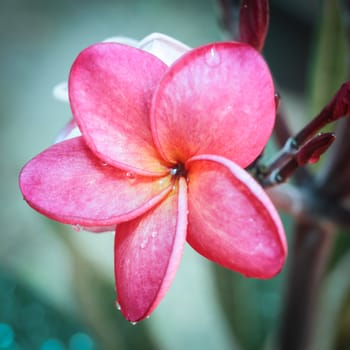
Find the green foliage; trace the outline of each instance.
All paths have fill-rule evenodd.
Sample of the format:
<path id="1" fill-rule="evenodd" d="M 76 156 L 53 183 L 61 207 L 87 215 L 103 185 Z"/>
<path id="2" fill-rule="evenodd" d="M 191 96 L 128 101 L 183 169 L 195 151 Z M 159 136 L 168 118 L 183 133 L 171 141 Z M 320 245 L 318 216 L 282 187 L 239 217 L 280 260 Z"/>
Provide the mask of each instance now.
<path id="1" fill-rule="evenodd" d="M 3 329 L 8 328 L 12 334 L 6 334 L 0 330 L 0 348 L 10 350 L 24 349 L 28 350 L 43 349 L 45 342 L 54 342 L 58 344 L 62 344 L 62 348 L 68 349 L 70 341 L 74 335 L 82 332 L 86 333 L 86 327 L 82 322 L 77 320 L 52 306 L 43 299 L 38 294 L 31 290 L 13 276 L 8 271 L 0 270 L 0 298 L 1 302 L 0 313 L 0 323 Z M 95 343 L 94 350 L 100 349 Z M 70 349 L 74 350 L 71 346 Z"/>
<path id="2" fill-rule="evenodd" d="M 231 271 L 225 269 L 217 265 L 213 265 L 213 271 L 223 313 L 226 318 L 232 334 L 236 337 L 242 349 L 249 350 L 261 350 L 263 344 L 267 341 L 270 331 L 277 326 L 277 318 L 280 310 L 280 299 L 281 285 L 284 278 L 282 274 L 270 280 L 265 280 L 249 279 Z"/>
<path id="3" fill-rule="evenodd" d="M 346 80 L 347 74 L 347 49 L 345 31 L 341 20 L 340 7 L 338 1 L 329 1 L 327 0 L 323 2 L 323 9 L 321 17 L 318 23 L 318 37 L 317 44 L 313 52 L 313 59 L 310 66 L 311 75 L 310 84 L 310 116 L 316 115 L 325 105 L 330 99 L 340 86 Z"/>

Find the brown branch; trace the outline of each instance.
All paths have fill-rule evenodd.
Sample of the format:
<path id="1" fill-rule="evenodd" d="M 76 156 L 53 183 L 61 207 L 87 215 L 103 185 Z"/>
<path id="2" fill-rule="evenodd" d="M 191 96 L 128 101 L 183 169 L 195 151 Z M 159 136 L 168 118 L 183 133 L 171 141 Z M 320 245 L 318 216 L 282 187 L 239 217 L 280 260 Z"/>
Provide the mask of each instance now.
<path id="1" fill-rule="evenodd" d="M 298 222 L 296 229 L 296 233 L 294 245 L 290 259 L 291 265 L 287 291 L 282 314 L 280 330 L 277 341 L 277 348 L 280 350 L 309 350 L 314 330 L 313 328 L 315 316 L 315 311 L 318 301 L 321 280 L 332 245 L 332 234 L 333 228 L 329 226 L 319 225 L 312 221 Z"/>

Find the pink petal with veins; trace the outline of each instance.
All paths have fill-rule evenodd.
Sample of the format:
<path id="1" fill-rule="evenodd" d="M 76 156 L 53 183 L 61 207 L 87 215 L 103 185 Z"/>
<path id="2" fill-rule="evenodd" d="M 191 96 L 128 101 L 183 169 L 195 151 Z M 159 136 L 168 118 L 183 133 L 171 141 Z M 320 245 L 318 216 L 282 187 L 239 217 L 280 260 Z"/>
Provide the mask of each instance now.
<path id="1" fill-rule="evenodd" d="M 123 221 L 132 219 L 145 212 L 164 198 L 171 189 L 170 177 L 156 178 L 138 176 L 132 173 L 117 169 L 104 163 L 91 152 L 81 137 L 77 137 L 54 145 L 31 160 L 23 169 L 20 175 L 20 187 L 26 201 L 35 209 L 48 217 L 67 224 L 80 225 L 87 228 L 91 226 L 94 231 L 96 226 L 111 226 Z"/>
<path id="2" fill-rule="evenodd" d="M 110 42 L 117 43 L 139 48 L 152 54 L 162 60 L 165 64 L 170 65 L 179 57 L 189 50 L 190 50 L 190 47 L 175 39 L 171 37 L 161 33 L 153 33 L 143 38 L 141 41 L 139 41 L 128 37 L 118 36 L 110 37 L 103 40 L 103 42 Z M 63 82 L 54 86 L 53 93 L 54 97 L 59 100 L 65 102 L 69 102 L 67 82 Z"/>
<path id="3" fill-rule="evenodd" d="M 139 174 L 152 175 L 166 172 L 166 167 L 160 164 L 159 155 L 154 147 L 149 122 L 149 114 L 150 102 L 155 88 L 166 69 L 166 65 L 154 56 L 150 54 L 135 48 L 113 43 L 100 43 L 85 49 L 77 58 L 72 67 L 69 79 L 69 95 L 73 115 L 89 147 L 96 155 L 107 163 L 128 171 L 132 171 Z"/>
<path id="4" fill-rule="evenodd" d="M 188 241 L 194 249 L 207 258 L 225 267 L 239 272 L 248 277 L 263 278 L 270 278 L 277 274 L 281 269 L 286 258 L 287 250 L 283 228 L 277 212 L 265 192 L 248 173 L 232 162 L 222 157 L 210 155 L 203 155 L 195 157 L 188 161 L 189 191 L 189 208 Z"/>
<path id="5" fill-rule="evenodd" d="M 117 226 L 115 225 L 110 225 L 108 226 L 88 226 L 86 227 L 82 226 L 81 229 L 85 231 L 96 233 L 113 232 L 115 232 Z M 79 224 L 78 226 L 78 230 L 80 228 Z"/>
<path id="6" fill-rule="evenodd" d="M 183 56 L 172 65 L 163 78 L 152 101 L 151 120 L 152 131 L 157 145 L 164 158 L 172 162 L 184 162 L 192 156 L 205 153 L 215 154 L 227 157 L 244 167 L 251 163 L 261 152 L 271 133 L 275 118 L 274 85 L 268 68 L 262 57 L 256 50 L 245 44 L 232 42 L 211 44 L 193 50 Z"/>
<path id="7" fill-rule="evenodd" d="M 130 321 L 139 321 L 150 315 L 162 299 L 169 288 L 179 265 L 186 237 L 187 213 L 186 182 L 181 177 L 177 191 L 172 192 L 164 201 L 138 219 L 118 225 L 115 241 L 115 263 L 116 285 L 119 305 L 124 316 Z"/>

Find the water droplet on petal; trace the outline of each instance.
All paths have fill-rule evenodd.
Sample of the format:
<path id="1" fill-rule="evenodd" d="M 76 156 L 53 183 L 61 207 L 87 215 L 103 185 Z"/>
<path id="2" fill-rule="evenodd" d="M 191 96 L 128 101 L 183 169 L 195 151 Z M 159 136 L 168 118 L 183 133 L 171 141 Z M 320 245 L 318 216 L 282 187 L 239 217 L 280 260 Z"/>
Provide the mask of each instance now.
<path id="1" fill-rule="evenodd" d="M 137 323 L 138 322 L 131 322 L 130 321 L 131 325 L 135 326 Z"/>
<path id="2" fill-rule="evenodd" d="M 116 309 L 120 311 L 121 310 L 121 306 L 117 301 L 115 305 L 116 307 Z"/>
<path id="3" fill-rule="evenodd" d="M 79 224 L 76 224 L 72 226 L 73 230 L 77 232 L 80 232 L 82 228 L 81 227 Z"/>
<path id="4" fill-rule="evenodd" d="M 150 317 L 150 315 L 146 316 L 146 319 L 149 319 Z"/>
<path id="5" fill-rule="evenodd" d="M 221 63 L 221 59 L 219 54 L 215 48 L 213 47 L 212 47 L 209 52 L 207 52 L 205 56 L 205 60 L 208 65 L 212 67 L 214 67 L 220 64 Z"/>
<path id="6" fill-rule="evenodd" d="M 155 231 L 154 230 L 151 234 L 151 235 L 154 239 L 157 235 L 157 232 Z"/>
<path id="7" fill-rule="evenodd" d="M 130 184 L 131 183 L 135 182 L 136 178 L 135 174 L 132 172 L 128 171 L 127 173 L 126 171 L 126 176 L 129 180 Z"/>
<path id="8" fill-rule="evenodd" d="M 227 114 L 232 113 L 233 109 L 234 108 L 230 105 L 229 105 L 225 107 L 225 111 Z"/>
<path id="9" fill-rule="evenodd" d="M 148 240 L 147 236 L 146 238 L 144 238 L 140 246 L 141 248 L 142 249 L 143 249 L 147 246 Z"/>
<path id="10" fill-rule="evenodd" d="M 105 162 L 101 162 L 101 166 L 105 167 L 105 166 L 109 165 Z"/>

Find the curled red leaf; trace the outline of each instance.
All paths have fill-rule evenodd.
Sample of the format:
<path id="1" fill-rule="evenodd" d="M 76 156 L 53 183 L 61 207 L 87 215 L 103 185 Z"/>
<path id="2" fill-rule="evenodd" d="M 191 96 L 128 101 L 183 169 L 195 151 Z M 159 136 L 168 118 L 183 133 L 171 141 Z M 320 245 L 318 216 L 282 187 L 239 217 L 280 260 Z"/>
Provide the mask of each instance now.
<path id="1" fill-rule="evenodd" d="M 343 84 L 342 85 L 332 99 L 328 105 L 324 108 L 320 114 L 327 116 L 330 121 L 334 121 L 344 116 L 350 115 L 350 81 Z"/>
<path id="2" fill-rule="evenodd" d="M 260 51 L 263 49 L 268 29 L 269 21 L 269 5 L 268 0 L 243 0 L 240 11 L 240 19 L 239 23 L 240 35 L 240 41 L 245 42 L 249 44 L 255 48 Z"/>

